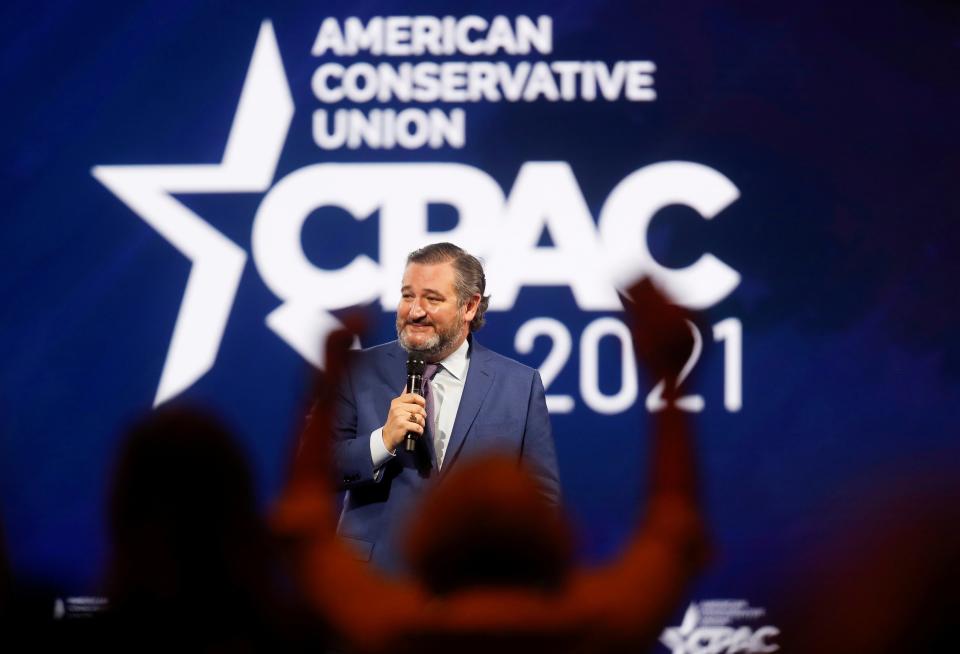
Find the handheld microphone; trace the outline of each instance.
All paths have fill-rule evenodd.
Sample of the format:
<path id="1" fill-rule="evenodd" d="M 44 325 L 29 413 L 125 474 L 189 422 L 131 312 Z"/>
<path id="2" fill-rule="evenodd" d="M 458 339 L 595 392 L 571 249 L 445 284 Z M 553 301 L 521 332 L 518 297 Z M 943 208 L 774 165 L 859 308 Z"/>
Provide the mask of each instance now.
<path id="1" fill-rule="evenodd" d="M 423 377 L 426 364 L 422 355 L 412 352 L 408 354 L 407 363 L 407 372 L 406 391 L 423 396 Z M 405 437 L 405 451 L 412 452 L 415 450 L 417 433 L 408 431 Z"/>

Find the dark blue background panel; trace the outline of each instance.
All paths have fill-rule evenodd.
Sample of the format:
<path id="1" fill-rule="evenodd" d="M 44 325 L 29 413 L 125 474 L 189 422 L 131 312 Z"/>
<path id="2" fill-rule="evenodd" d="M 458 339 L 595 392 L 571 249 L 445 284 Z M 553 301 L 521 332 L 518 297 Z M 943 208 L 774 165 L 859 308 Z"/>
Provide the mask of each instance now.
<path id="1" fill-rule="evenodd" d="M 586 561 L 600 561 L 617 551 L 637 514 L 645 478 L 647 418 L 656 381 L 633 369 L 613 280 L 630 268 L 650 274 L 703 313 L 702 350 L 687 388 L 700 448 L 703 490 L 716 549 L 714 563 L 695 591 L 695 597 L 745 597 L 762 606 L 833 524 L 858 525 L 853 495 L 957 457 L 960 316 L 951 289 L 958 276 L 955 178 L 960 166 L 957 11 L 949 2 L 881 3 L 859 10 L 840 3 L 490 2 L 474 10 L 483 19 L 549 16 L 549 51 L 433 54 L 311 54 L 323 21 L 399 16 L 465 17 L 459 5 L 380 3 L 25 3 L 5 6 L 0 37 L 3 96 L 0 369 L 0 508 L 14 570 L 72 593 L 97 591 L 105 563 L 105 498 L 123 427 L 160 399 L 179 397 L 211 406 L 233 426 L 251 460 L 264 507 L 278 495 L 321 337 L 348 305 L 364 305 L 376 320 L 364 346 L 391 339 L 402 258 L 422 241 L 452 238 L 487 259 L 494 305 L 480 338 L 487 346 L 541 369 L 551 401 L 564 493 Z M 519 71 L 552 71 L 529 100 L 456 100 L 457 72 L 449 95 L 424 101 L 320 101 L 315 88 L 318 69 L 344 71 L 324 82 L 331 88 L 375 68 L 456 64 L 461 72 L 483 61 L 515 82 Z M 571 99 L 548 99 L 560 80 L 554 62 L 573 62 L 603 78 L 612 99 L 576 88 Z M 359 147 L 320 148 L 315 129 L 319 110 L 357 120 Z M 460 122 L 438 146 L 410 146 L 438 116 Z M 628 73 L 616 62 L 641 62 L 634 87 L 654 90 L 656 98 L 627 98 Z M 719 265 L 691 280 L 677 273 L 702 264 L 706 253 Z M 388 115 L 403 124 L 378 132 L 369 124 Z"/>

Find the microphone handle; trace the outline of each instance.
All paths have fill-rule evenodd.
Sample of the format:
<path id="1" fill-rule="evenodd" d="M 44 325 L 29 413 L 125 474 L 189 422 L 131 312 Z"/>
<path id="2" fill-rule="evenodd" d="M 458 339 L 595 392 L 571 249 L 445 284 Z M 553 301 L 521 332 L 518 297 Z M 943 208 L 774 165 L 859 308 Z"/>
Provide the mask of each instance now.
<path id="1" fill-rule="evenodd" d="M 423 396 L 422 375 L 413 374 L 408 376 L 407 381 L 407 387 L 408 391 Z M 416 432 L 408 431 L 405 437 L 404 447 L 407 452 L 411 452 L 415 451 L 417 435 Z"/>

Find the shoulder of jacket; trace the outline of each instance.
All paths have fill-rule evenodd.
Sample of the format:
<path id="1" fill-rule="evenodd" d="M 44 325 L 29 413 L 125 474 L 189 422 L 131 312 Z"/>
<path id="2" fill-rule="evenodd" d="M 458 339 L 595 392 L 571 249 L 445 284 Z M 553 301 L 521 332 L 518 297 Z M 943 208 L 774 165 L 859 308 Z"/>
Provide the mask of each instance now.
<path id="1" fill-rule="evenodd" d="M 503 369 L 511 373 L 526 376 L 531 376 L 539 372 L 535 369 L 516 360 L 496 352 L 474 341 L 475 355 L 486 361 L 487 365 L 492 365 L 498 368 Z"/>

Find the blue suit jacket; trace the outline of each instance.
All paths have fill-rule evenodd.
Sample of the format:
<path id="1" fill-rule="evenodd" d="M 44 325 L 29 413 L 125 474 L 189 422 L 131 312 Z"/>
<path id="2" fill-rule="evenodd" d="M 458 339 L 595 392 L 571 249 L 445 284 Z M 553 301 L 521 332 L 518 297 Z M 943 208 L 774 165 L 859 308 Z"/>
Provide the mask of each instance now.
<path id="1" fill-rule="evenodd" d="M 484 348 L 471 337 L 470 363 L 461 400 L 440 473 L 431 464 L 425 439 L 419 439 L 416 453 L 408 453 L 400 449 L 375 479 L 370 450 L 370 433 L 384 425 L 391 400 L 403 392 L 406 375 L 406 353 L 395 341 L 355 353 L 348 373 L 339 390 L 339 408 L 335 424 L 335 461 L 341 487 L 347 490 L 337 532 L 352 544 L 360 556 L 387 572 L 402 571 L 401 538 L 424 491 L 441 482 L 453 467 L 466 458 L 493 451 L 513 456 L 523 463 L 538 481 L 546 498 L 559 503 L 560 488 L 554 445 L 541 377 L 537 371 Z"/>

